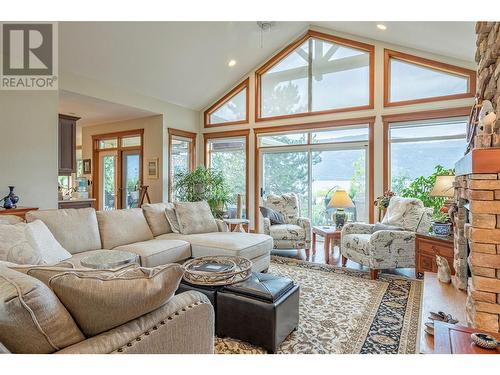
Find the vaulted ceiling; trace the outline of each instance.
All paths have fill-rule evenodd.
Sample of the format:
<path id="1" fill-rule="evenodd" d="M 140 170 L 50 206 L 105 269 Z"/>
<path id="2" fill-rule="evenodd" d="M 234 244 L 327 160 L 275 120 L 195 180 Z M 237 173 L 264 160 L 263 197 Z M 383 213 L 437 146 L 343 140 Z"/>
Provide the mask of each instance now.
<path id="1" fill-rule="evenodd" d="M 312 22 L 276 22 L 271 31 L 262 34 L 255 22 L 62 22 L 59 27 L 59 38 L 60 70 L 101 81 L 119 88 L 173 103 L 199 111 L 212 102 L 250 71 L 265 61 L 268 57 L 306 30 Z M 474 22 L 384 22 L 388 30 L 382 31 L 376 28 L 376 22 L 316 22 L 312 24 L 339 31 L 426 51 L 467 61 L 473 61 L 475 45 Z M 232 59 L 236 60 L 236 65 L 230 68 L 227 63 Z"/>

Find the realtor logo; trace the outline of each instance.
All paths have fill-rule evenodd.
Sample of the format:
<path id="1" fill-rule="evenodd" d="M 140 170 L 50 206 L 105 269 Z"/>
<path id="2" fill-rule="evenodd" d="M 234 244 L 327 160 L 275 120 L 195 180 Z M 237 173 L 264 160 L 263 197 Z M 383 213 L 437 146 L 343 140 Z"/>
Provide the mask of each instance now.
<path id="1" fill-rule="evenodd" d="M 1 26 L 1 52 L 0 89 L 7 90 L 57 90 L 57 24 L 53 23 L 3 23 Z"/>

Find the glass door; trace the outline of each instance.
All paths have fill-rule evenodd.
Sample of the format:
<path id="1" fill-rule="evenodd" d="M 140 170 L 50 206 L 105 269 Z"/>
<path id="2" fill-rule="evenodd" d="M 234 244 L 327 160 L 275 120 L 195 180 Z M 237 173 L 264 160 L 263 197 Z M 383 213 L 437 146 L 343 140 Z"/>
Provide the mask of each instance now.
<path id="1" fill-rule="evenodd" d="M 121 198 L 122 208 L 136 208 L 139 206 L 140 178 L 140 150 L 122 151 L 122 171 Z"/>
<path id="2" fill-rule="evenodd" d="M 99 181 L 99 190 L 101 198 L 99 208 L 102 210 L 114 210 L 117 206 L 117 202 L 116 198 L 117 194 L 117 157 L 115 151 L 108 152 L 101 152 L 99 156 L 100 162 L 100 167 L 101 175 Z"/>

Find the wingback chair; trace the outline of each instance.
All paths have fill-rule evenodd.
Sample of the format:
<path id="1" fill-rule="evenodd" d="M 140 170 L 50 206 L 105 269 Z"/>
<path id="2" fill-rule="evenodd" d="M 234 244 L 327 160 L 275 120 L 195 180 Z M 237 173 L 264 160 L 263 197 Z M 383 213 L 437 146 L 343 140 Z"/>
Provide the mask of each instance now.
<path id="1" fill-rule="evenodd" d="M 264 203 L 265 207 L 270 208 L 282 214 L 285 219 L 285 224 L 279 224 L 271 225 L 269 218 L 264 218 L 264 233 L 271 236 L 273 239 L 275 249 L 310 249 L 312 232 L 311 229 L 311 220 L 300 216 L 298 196 L 294 192 L 281 195 L 268 195 Z"/>
<path id="2" fill-rule="evenodd" d="M 413 198 L 392 197 L 390 201 L 386 214 L 381 224 L 348 223 L 344 226 L 341 233 L 341 243 L 342 267 L 346 264 L 347 258 L 369 268 L 372 279 L 376 279 L 379 269 L 410 268 L 415 268 L 415 243 L 416 233 L 428 233 L 432 218 L 432 208 L 425 208 L 421 200 Z"/>

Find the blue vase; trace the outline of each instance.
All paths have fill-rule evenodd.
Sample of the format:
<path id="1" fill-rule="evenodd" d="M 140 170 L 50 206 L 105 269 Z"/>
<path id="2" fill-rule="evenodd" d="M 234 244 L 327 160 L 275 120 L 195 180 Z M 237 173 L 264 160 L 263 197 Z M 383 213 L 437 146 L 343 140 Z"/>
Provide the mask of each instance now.
<path id="1" fill-rule="evenodd" d="M 13 204 L 10 198 L 8 196 L 3 199 L 4 201 L 3 207 L 6 209 L 12 209 L 14 205 Z"/>
<path id="2" fill-rule="evenodd" d="M 9 193 L 8 197 L 9 197 L 13 206 L 15 207 L 19 201 L 19 196 L 17 196 L 14 192 L 15 187 L 13 186 L 8 186 L 9 188 Z"/>

